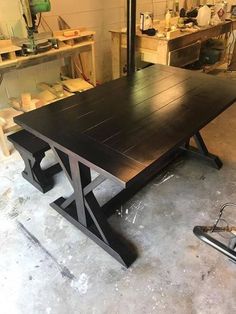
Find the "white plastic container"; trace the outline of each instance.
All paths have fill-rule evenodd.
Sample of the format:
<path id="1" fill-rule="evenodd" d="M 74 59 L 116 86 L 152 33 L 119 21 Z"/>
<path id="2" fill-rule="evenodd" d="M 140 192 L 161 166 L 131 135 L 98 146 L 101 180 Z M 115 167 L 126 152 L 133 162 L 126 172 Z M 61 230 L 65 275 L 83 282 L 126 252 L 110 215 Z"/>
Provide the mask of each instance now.
<path id="1" fill-rule="evenodd" d="M 206 5 L 205 5 L 199 9 L 197 19 L 198 26 L 202 27 L 207 26 L 209 25 L 211 18 L 211 9 Z"/>

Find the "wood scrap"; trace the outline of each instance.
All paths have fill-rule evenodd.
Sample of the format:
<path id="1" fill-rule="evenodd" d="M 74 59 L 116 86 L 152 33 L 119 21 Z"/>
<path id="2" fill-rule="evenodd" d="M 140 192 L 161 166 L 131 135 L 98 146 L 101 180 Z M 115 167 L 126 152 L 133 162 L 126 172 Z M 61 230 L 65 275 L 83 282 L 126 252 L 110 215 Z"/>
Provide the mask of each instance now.
<path id="1" fill-rule="evenodd" d="M 4 132 L 10 132 L 16 125 L 14 121 L 13 122 L 13 118 L 23 113 L 20 111 L 18 111 L 10 107 L 8 108 L 4 108 L 0 110 L 0 114 L 1 120 L 6 122 L 5 124 L 4 122 L 3 128 Z"/>
<path id="2" fill-rule="evenodd" d="M 55 98 L 61 98 L 65 96 L 64 90 L 62 84 L 60 83 L 58 83 L 51 85 L 47 83 L 43 82 L 37 84 L 37 88 L 41 90 L 42 91 L 49 91 L 50 93 L 55 95 Z"/>
<path id="3" fill-rule="evenodd" d="M 21 102 L 16 98 L 12 97 L 10 98 L 9 99 L 9 103 L 14 109 L 18 110 L 22 110 Z"/>
<path id="4" fill-rule="evenodd" d="M 77 79 L 72 79 L 66 80 L 62 82 L 64 87 L 70 92 L 80 92 L 93 88 L 93 85 L 90 84 L 86 81 L 81 78 L 75 78 Z"/>
<path id="5" fill-rule="evenodd" d="M 64 19 L 60 16 L 59 15 L 57 21 L 58 19 L 58 25 L 60 30 L 63 30 L 71 28 L 70 27 Z"/>
<path id="6" fill-rule="evenodd" d="M 63 36 L 65 37 L 69 37 L 78 36 L 80 35 L 80 30 L 67 30 L 63 32 Z"/>
<path id="7" fill-rule="evenodd" d="M 41 100 L 37 98 L 30 98 L 30 102 L 27 103 L 27 102 L 23 104 L 19 99 L 15 98 L 11 97 L 13 98 L 9 98 L 9 104 L 15 109 L 19 111 L 26 112 L 33 110 L 42 106 L 43 104 Z M 24 96 L 23 97 L 24 99 Z"/>
<path id="8" fill-rule="evenodd" d="M 44 90 L 38 94 L 37 97 L 44 103 L 48 103 L 58 98 L 57 97 L 54 93 L 52 93 L 48 90 Z"/>
<path id="9" fill-rule="evenodd" d="M 10 154 L 10 151 L 8 147 L 6 138 L 2 127 L 0 125 L 0 145 L 4 155 L 7 156 L 11 155 Z"/>
<path id="10" fill-rule="evenodd" d="M 6 125 L 7 122 L 6 121 L 4 118 L 0 117 L 0 125 L 2 128 L 5 124 Z"/>
<path id="11" fill-rule="evenodd" d="M 23 113 L 12 108 L 5 108 L 0 110 L 0 145 L 5 156 L 9 156 L 10 154 L 10 150 L 9 150 L 7 141 L 6 136 L 5 134 L 11 132 L 18 130 L 20 127 L 14 123 L 13 118 L 18 115 L 22 114 Z"/>
<path id="12" fill-rule="evenodd" d="M 62 47 L 66 45 L 73 46 L 79 43 L 89 41 L 93 41 L 94 39 L 95 32 L 91 31 L 86 31 L 85 29 L 81 29 L 77 28 L 79 29 L 70 29 L 59 31 L 54 31 L 53 33 L 53 37 L 57 39 L 59 47 Z M 65 34 L 70 34 L 70 36 L 66 36 Z M 74 36 L 73 34 L 74 32 Z"/>
<path id="13" fill-rule="evenodd" d="M 21 51 L 21 48 L 13 44 L 11 40 L 0 40 L 0 63 L 9 60 L 15 60 L 16 58 L 16 53 L 17 51 Z"/>
<path id="14" fill-rule="evenodd" d="M 29 93 L 22 93 L 21 96 L 21 100 L 22 108 L 25 112 L 26 111 L 30 110 L 31 106 L 31 94 Z"/>
<path id="15" fill-rule="evenodd" d="M 37 88 L 42 91 L 46 91 L 46 90 L 50 92 L 56 96 L 57 96 L 55 93 L 55 91 L 49 84 L 44 82 L 41 82 L 37 84 Z"/>
<path id="16" fill-rule="evenodd" d="M 87 82 L 87 78 L 91 76 L 91 73 L 93 73 L 93 77 L 92 82 L 95 87 L 96 85 L 96 81 L 95 66 L 92 65 L 94 61 L 93 60 L 91 64 L 91 59 L 87 52 L 85 52 L 74 56 L 71 58 L 70 67 L 70 75 L 72 78 L 77 77 L 83 77 Z M 54 34 L 59 36 L 59 35 L 63 34 L 62 32 L 71 29 L 68 23 L 60 16 L 58 18 L 58 23 L 60 31 Z M 95 33 L 94 32 L 90 32 L 90 36 L 86 39 L 93 40 L 94 42 L 94 37 Z M 86 28 L 78 28 L 79 32 L 85 34 L 87 30 Z M 63 41 L 65 42 L 60 42 L 59 46 L 64 44 L 65 45 L 69 42 Z M 95 48 L 92 48 L 92 59 L 93 57 L 93 49 Z M 84 39 L 85 40 L 86 36 Z M 73 46 L 73 41 L 72 44 Z M 82 59 L 83 56 L 83 61 Z"/>

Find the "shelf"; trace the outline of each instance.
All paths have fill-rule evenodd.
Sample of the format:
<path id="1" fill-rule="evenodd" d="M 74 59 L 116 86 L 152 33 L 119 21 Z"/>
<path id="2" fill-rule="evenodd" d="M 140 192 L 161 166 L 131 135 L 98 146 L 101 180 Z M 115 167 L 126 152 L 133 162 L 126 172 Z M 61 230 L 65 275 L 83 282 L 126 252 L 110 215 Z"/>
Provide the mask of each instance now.
<path id="1" fill-rule="evenodd" d="M 49 51 L 35 55 L 26 56 L 18 57 L 14 60 L 10 60 L 2 62 L 0 65 L 0 74 L 2 74 L 13 70 L 26 68 L 32 66 L 42 63 L 52 61 L 57 59 L 64 58 L 70 56 L 74 54 L 76 50 L 80 50 L 81 52 L 86 51 L 87 51 L 86 47 L 94 45 L 94 41 L 86 41 L 80 43 L 73 46 L 71 46 L 67 45 L 58 49 L 52 49 Z"/>

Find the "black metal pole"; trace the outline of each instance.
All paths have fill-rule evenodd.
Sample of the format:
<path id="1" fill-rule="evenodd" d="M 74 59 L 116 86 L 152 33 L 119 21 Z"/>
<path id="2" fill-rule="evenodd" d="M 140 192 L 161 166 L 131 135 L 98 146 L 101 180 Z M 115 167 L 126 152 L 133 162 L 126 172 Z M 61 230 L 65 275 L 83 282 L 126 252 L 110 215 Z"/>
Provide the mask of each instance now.
<path id="1" fill-rule="evenodd" d="M 136 27 L 136 0 L 127 0 L 127 74 L 129 75 L 135 72 L 135 47 Z"/>

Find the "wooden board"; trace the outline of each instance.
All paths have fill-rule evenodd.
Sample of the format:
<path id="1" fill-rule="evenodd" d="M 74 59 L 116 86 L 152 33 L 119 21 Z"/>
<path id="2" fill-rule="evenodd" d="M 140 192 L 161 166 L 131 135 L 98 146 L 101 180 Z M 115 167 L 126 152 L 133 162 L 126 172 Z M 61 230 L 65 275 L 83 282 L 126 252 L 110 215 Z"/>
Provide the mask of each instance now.
<path id="1" fill-rule="evenodd" d="M 10 60 L 15 60 L 16 58 L 16 51 L 21 51 L 21 48 L 17 46 L 13 45 L 11 40 L 0 40 L 0 63 L 7 62 Z"/>
<path id="2" fill-rule="evenodd" d="M 53 32 L 54 37 L 60 41 L 67 41 L 71 39 L 75 39 L 79 38 L 92 36 L 95 35 L 95 32 L 89 31 L 81 31 L 78 35 L 74 36 L 70 36 L 70 37 L 63 36 L 63 33 L 66 31 L 64 30 L 62 31 L 57 31 Z"/>
<path id="3" fill-rule="evenodd" d="M 5 47 L 1 48 L 0 46 L 0 54 L 4 54 L 6 53 L 20 51 L 21 49 L 20 47 L 13 45 Z"/>
<path id="4" fill-rule="evenodd" d="M 87 90 L 93 88 L 93 85 L 90 84 L 84 80 L 80 78 L 76 78 L 78 79 L 70 79 L 63 81 L 62 82 L 63 86 L 70 92 L 79 92 Z"/>
<path id="5" fill-rule="evenodd" d="M 16 131 L 20 128 L 19 127 L 13 120 L 13 118 L 17 116 L 22 114 L 23 113 L 12 108 L 5 108 L 0 110 L 0 146 L 5 156 L 9 156 L 10 155 L 10 151 L 8 145 L 8 144 L 5 133 L 6 134 L 10 132 Z"/>
<path id="6" fill-rule="evenodd" d="M 22 114 L 22 111 L 18 111 L 12 108 L 5 108 L 0 110 L 0 117 L 4 119 L 6 122 L 7 123 L 3 125 L 3 129 L 5 133 L 10 132 L 16 125 L 14 121 L 13 122 L 13 118 L 17 116 Z"/>
<path id="7" fill-rule="evenodd" d="M 16 60 L 17 56 L 16 57 L 16 52 L 21 50 L 22 49 L 16 46 L 12 45 L 10 46 L 8 46 L 0 48 L 0 63 L 4 63 L 9 61 L 12 60 Z"/>

